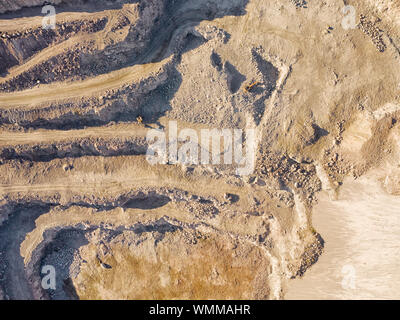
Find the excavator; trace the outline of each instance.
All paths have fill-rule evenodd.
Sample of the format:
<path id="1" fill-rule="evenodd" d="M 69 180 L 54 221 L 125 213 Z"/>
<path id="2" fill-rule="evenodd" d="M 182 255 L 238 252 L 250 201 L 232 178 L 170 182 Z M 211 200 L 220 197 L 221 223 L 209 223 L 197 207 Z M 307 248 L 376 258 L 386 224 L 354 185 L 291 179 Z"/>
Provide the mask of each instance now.
<path id="1" fill-rule="evenodd" d="M 257 81 L 255 81 L 250 84 L 245 86 L 244 91 L 247 92 L 251 92 L 252 88 L 253 88 L 261 83 Z"/>

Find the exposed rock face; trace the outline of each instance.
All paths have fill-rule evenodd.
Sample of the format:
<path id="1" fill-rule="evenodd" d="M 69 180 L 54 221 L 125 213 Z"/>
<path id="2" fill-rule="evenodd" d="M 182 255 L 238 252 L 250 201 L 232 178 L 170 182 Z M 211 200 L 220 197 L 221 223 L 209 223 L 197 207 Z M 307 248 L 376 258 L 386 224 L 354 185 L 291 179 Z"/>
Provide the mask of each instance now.
<path id="1" fill-rule="evenodd" d="M 384 161 L 389 162 L 392 174 L 385 178 L 384 187 L 392 194 L 399 194 L 398 154 L 399 103 L 395 88 L 399 85 L 397 31 L 391 28 L 393 17 L 365 3 L 358 4 L 356 29 L 344 30 L 340 24 L 343 1 L 336 0 L 329 4 L 308 1 L 216 0 L 86 1 L 53 1 L 58 5 L 56 29 L 42 30 L 41 16 L 32 15 L 29 6 L 41 6 L 43 1 L 0 1 L 0 12 L 21 10 L 10 15 L 16 19 L 0 19 L 0 299 L 284 299 L 289 279 L 303 276 L 318 259 L 324 248 L 324 241 L 312 225 L 311 213 L 321 189 L 337 192 L 346 176 L 358 177 Z M 211 153 L 211 147 L 199 139 L 188 139 L 206 129 L 214 133 L 244 131 L 239 140 L 254 142 L 254 170 L 242 176 L 236 171 L 243 163 L 232 157 L 231 163 L 176 163 L 171 155 L 159 164 L 150 163 L 146 155 L 154 141 L 147 139 L 149 132 L 169 138 L 175 125 L 180 134 L 176 138 L 177 149 L 189 145 L 200 153 Z M 56 271 L 56 290 L 42 288 L 42 269 L 51 265 Z M 232 150 L 221 143 L 218 152 L 224 158 Z M 186 151 L 179 155 L 190 159 Z M 165 148 L 160 156 L 172 150 Z"/>
<path id="2" fill-rule="evenodd" d="M 0 13 L 4 13 L 4 12 L 20 10 L 21 8 L 28 7 L 32 7 L 42 5 L 46 2 L 48 3 L 55 4 L 59 4 L 64 1 L 62 0 L 50 0 L 46 1 L 42 0 L 1 0 L 0 3 Z"/>

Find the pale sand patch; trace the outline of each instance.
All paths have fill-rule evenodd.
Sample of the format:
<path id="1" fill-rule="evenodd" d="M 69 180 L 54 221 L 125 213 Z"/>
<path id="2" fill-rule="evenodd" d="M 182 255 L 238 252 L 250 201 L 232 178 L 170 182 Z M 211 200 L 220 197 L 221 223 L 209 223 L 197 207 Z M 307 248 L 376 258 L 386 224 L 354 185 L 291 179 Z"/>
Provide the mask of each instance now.
<path id="1" fill-rule="evenodd" d="M 318 204 L 313 211 L 313 225 L 326 241 L 325 250 L 317 263 L 308 271 L 302 279 L 297 279 L 290 282 L 286 299 L 400 299 L 400 275 L 398 271 L 400 267 L 400 197 L 387 194 L 381 186 L 376 173 L 371 172 L 358 180 L 347 178 L 338 195 L 338 200 L 331 200 L 327 192 L 321 193 Z"/>

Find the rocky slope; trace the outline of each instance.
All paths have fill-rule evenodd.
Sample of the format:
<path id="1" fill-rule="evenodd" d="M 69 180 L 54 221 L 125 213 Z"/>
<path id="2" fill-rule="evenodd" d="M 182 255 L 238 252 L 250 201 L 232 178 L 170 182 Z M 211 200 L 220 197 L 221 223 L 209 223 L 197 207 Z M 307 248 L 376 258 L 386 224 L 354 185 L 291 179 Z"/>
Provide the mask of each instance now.
<path id="1" fill-rule="evenodd" d="M 12 19 L 0 15 L 0 178 L 0 297 L 10 299 L 283 299 L 291 278 L 301 277 L 318 259 L 323 250 L 324 240 L 313 227 L 311 213 L 321 189 L 339 191 L 346 176 L 358 177 L 385 161 L 395 161 L 394 144 L 399 117 L 398 31 L 386 12 L 364 3 L 356 5 L 357 28 L 345 31 L 341 26 L 343 2 L 231 0 L 211 1 L 152 0 L 148 1 L 115 1 L 104 5 L 98 2 L 65 1 L 57 6 L 57 24 L 55 30 L 41 30 L 41 16 L 31 15 L 33 9 L 24 8 Z M 171 121 L 196 133 L 206 129 L 254 129 L 256 147 L 254 172 L 242 176 L 237 174 L 235 165 L 149 164 L 145 155 L 149 147 L 146 136 L 150 129 L 170 130 Z M 56 269 L 56 290 L 45 290 L 41 284 L 43 267 L 49 265 Z M 38 5 L 35 1 L 2 2 L 3 11 Z M 386 184 L 393 194 L 398 191 L 398 180 L 394 174 Z M 199 151 L 211 148 L 198 141 Z"/>

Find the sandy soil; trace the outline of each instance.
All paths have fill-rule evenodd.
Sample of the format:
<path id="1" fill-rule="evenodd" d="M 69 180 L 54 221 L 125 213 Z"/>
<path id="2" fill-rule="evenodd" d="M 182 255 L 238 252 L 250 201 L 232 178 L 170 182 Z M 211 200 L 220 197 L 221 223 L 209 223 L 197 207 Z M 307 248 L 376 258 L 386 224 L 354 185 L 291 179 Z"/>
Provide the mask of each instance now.
<path id="1" fill-rule="evenodd" d="M 337 298 L 394 297 L 398 283 L 394 271 L 398 266 L 396 251 L 398 197 L 400 193 L 400 108 L 399 83 L 400 33 L 396 14 L 399 7 L 387 0 L 354 3 L 357 24 L 353 30 L 342 27 L 344 1 L 256 0 L 181 0 L 61 1 L 55 30 L 42 30 L 37 0 L 0 1 L 0 11 L 19 10 L 0 15 L 0 236 L 0 291 L 5 299 L 183 298 L 278 299 L 302 297 Z M 255 172 L 240 177 L 232 165 L 165 164 L 152 166 L 144 159 L 148 146 L 144 136 L 152 128 L 168 131 L 170 121 L 176 121 L 180 129 L 255 129 Z M 45 291 L 40 284 L 42 265 L 54 265 L 58 275 L 57 290 Z M 341 290 L 341 282 L 355 270 L 355 289 Z M 203 150 L 210 150 L 202 142 L 194 145 Z"/>
<path id="2" fill-rule="evenodd" d="M 313 225 L 319 231 L 326 242 L 324 251 L 317 264 L 307 271 L 304 278 L 292 281 L 285 299 L 400 299 L 400 276 L 398 272 L 400 265 L 400 210 L 400 197 L 388 194 L 377 180 L 378 175 L 374 171 L 356 180 L 350 178 L 346 179 L 338 194 L 336 200 L 334 194 L 329 195 L 327 191 L 320 195 L 318 204 L 313 208 Z"/>

